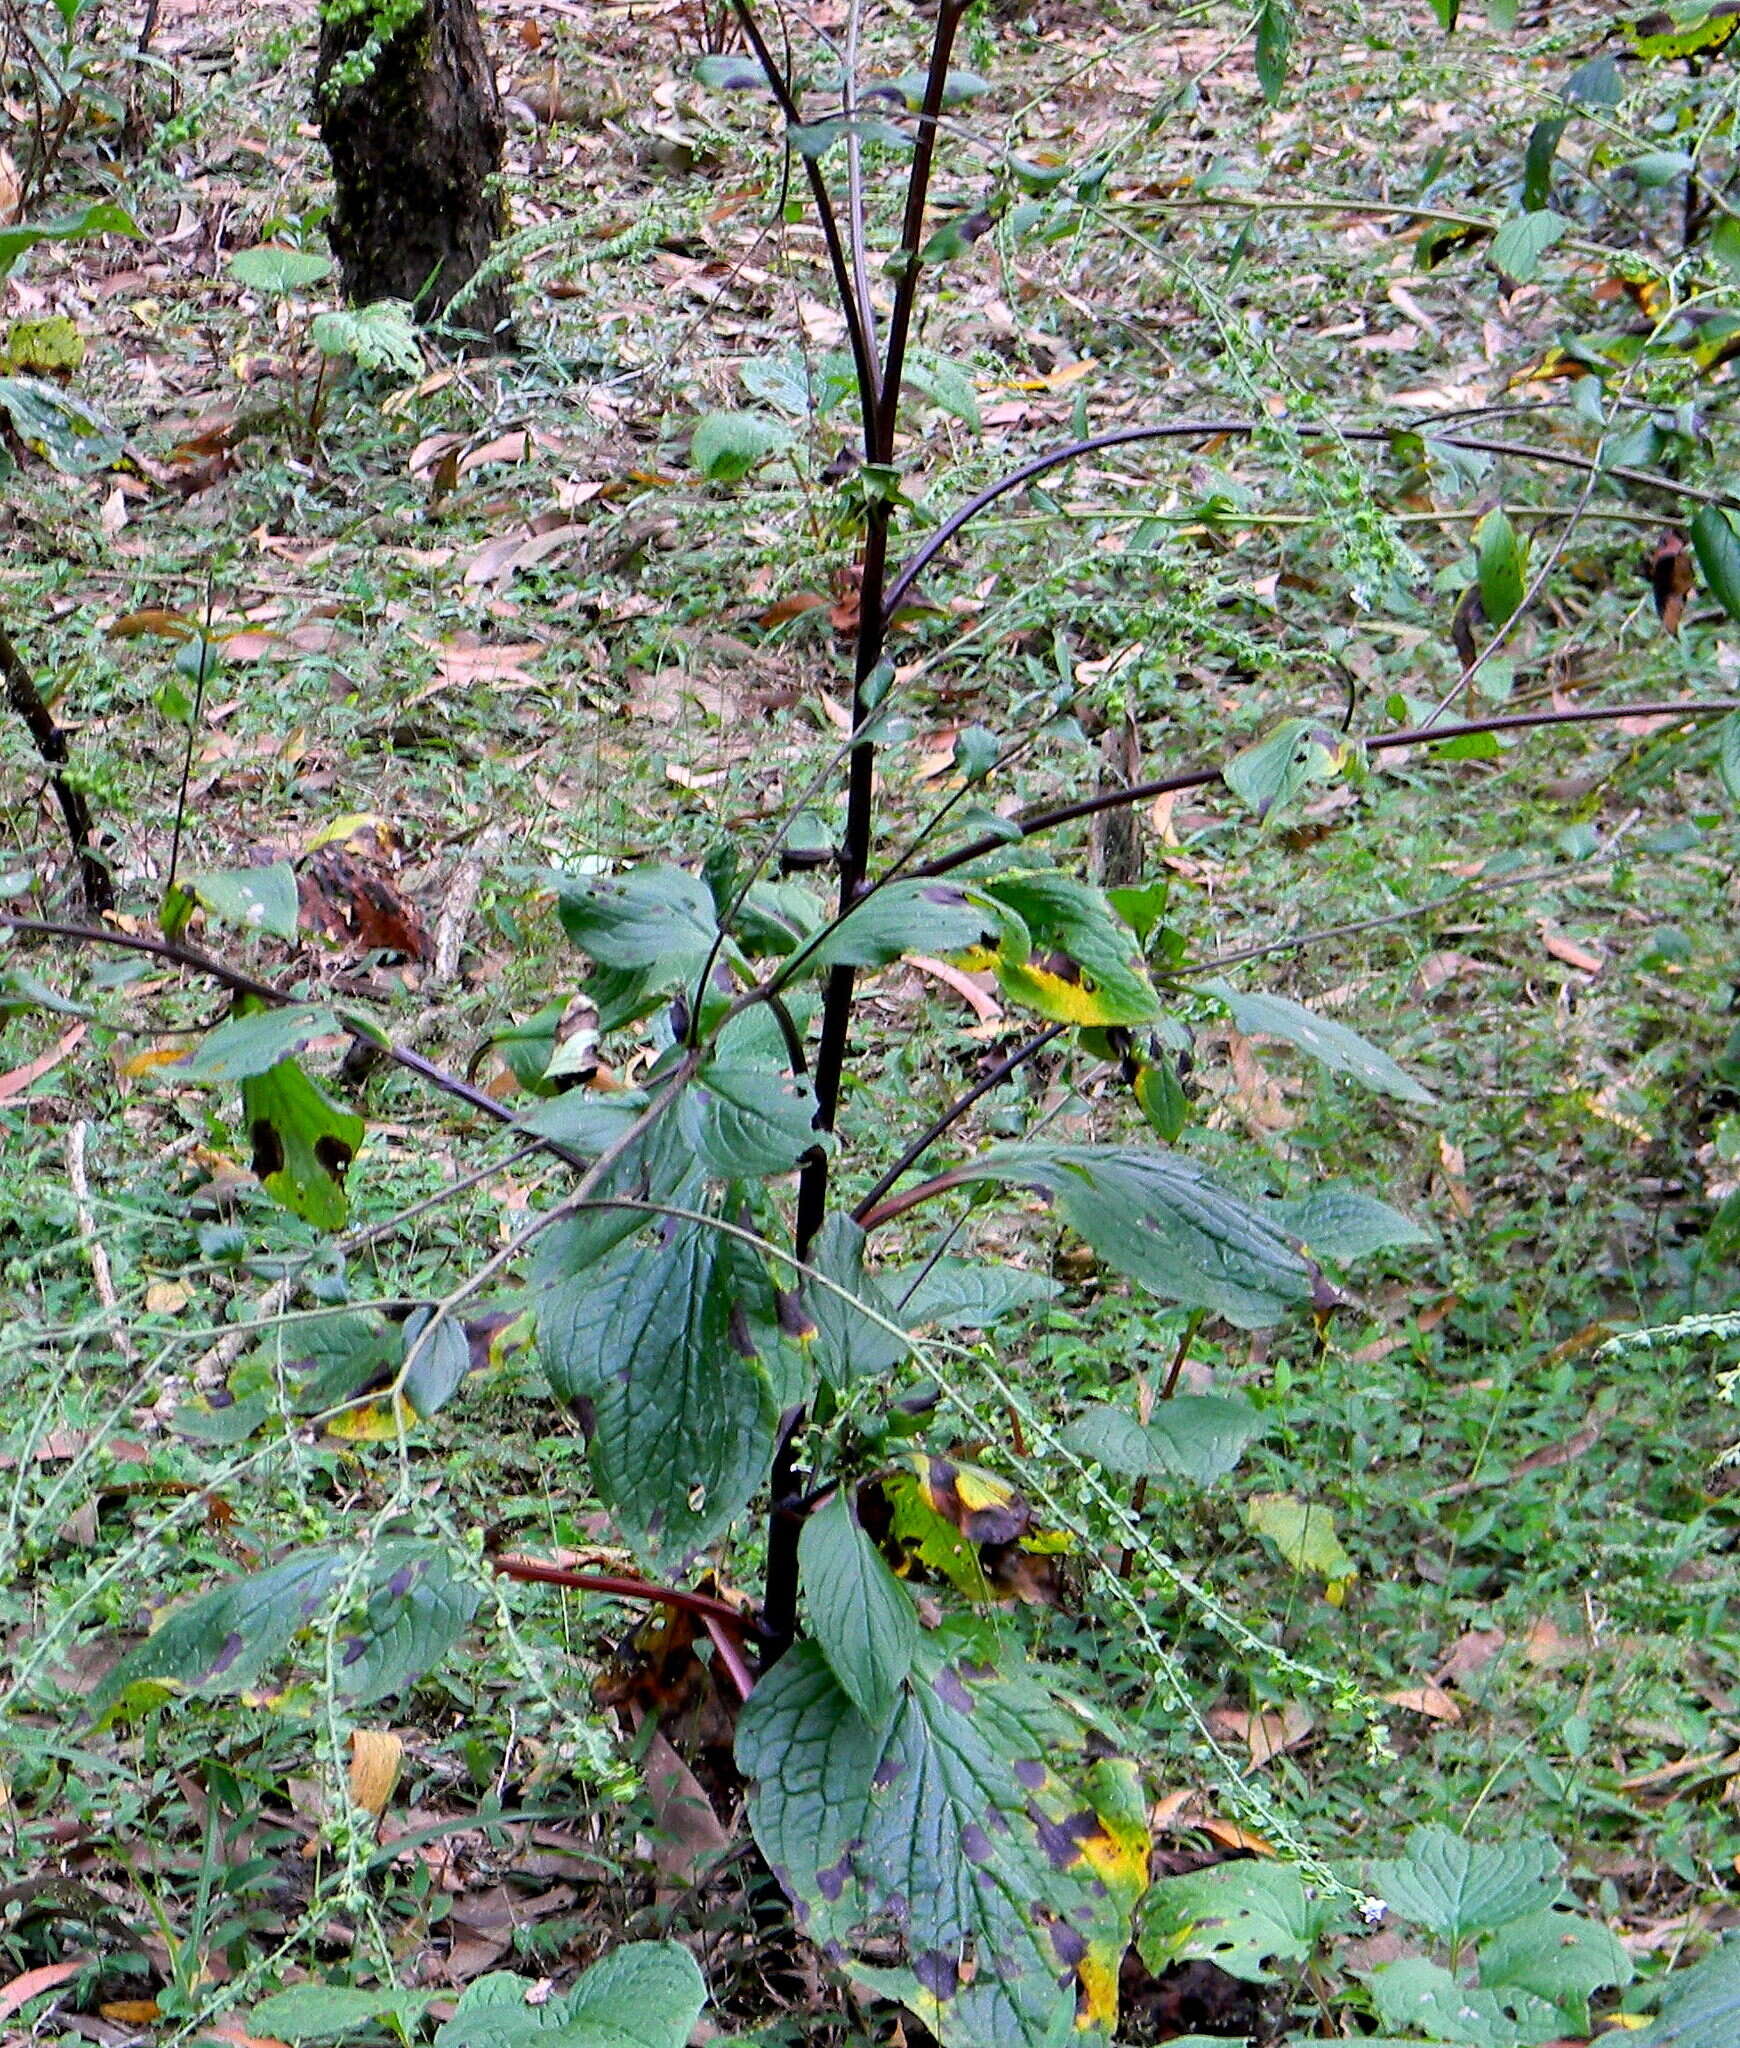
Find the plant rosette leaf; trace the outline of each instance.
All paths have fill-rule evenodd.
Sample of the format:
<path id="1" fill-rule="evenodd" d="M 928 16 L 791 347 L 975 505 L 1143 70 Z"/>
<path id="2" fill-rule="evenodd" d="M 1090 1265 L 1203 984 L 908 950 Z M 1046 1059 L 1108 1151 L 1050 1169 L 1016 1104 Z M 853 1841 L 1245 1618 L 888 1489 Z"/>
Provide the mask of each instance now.
<path id="1" fill-rule="evenodd" d="M 286 940 L 295 938 L 299 908 L 296 874 L 290 862 L 278 862 L 268 866 L 198 873 L 186 877 L 182 887 L 214 918 L 240 931 L 259 933 Z"/>
<path id="2" fill-rule="evenodd" d="M 1642 2048 L 1730 2048 L 1740 2034 L 1740 1937 L 1731 1935 L 1697 1964 L 1670 1977 L 1653 2023 L 1642 2031 L 1622 2037 Z"/>
<path id="3" fill-rule="evenodd" d="M 865 1720 L 878 1725 L 887 1717 L 912 1666 L 920 1632 L 912 1600 L 857 1522 L 846 1487 L 806 1519 L 798 1547 L 801 1583 L 815 1637 L 834 1676 Z"/>
<path id="4" fill-rule="evenodd" d="M 1567 2016 L 1558 2008 L 1519 1990 L 1499 1991 L 1467 1986 L 1441 1965 L 1422 1957 L 1406 1957 L 1373 1970 L 1365 1977 L 1381 2024 L 1387 2029 L 1418 2029 L 1432 2042 L 1465 2044 L 1465 2048 L 1523 2048 L 1561 2038 Z"/>
<path id="5" fill-rule="evenodd" d="M 341 2041 L 383 2021 L 390 2021 L 402 2035 L 412 2030 L 437 1994 L 390 1988 L 374 1989 L 335 1985 L 304 1983 L 275 1994 L 254 2007 L 247 2022 L 251 2035 L 294 2043 Z"/>
<path id="6" fill-rule="evenodd" d="M 1231 1474 L 1247 1445 L 1267 1431 L 1269 1421 L 1243 1401 L 1209 1395 L 1182 1395 L 1156 1404 L 1150 1423 L 1143 1425 L 1122 1409 L 1106 1406 L 1090 1408 L 1068 1426 L 1063 1435 L 1064 1445 L 1079 1456 L 1092 1459 L 1109 1471 L 1128 1477 L 1180 1477 L 1200 1486 L 1212 1485 Z"/>
<path id="7" fill-rule="evenodd" d="M 1298 1871 L 1285 1864 L 1243 1859 L 1159 1881 L 1151 1886 L 1141 1906 L 1138 1948 L 1144 1962 L 1156 1973 L 1182 1961 L 1206 1961 L 1246 1982 L 1271 1982 L 1279 1973 L 1271 1965 L 1305 1962 L 1334 1915 L 1333 1910 L 1310 1900 Z"/>
<path id="8" fill-rule="evenodd" d="M 289 296 L 324 281 L 334 271 L 331 257 L 278 244 L 264 244 L 231 253 L 227 266 L 236 281 L 248 289 L 272 297 Z"/>
<path id="9" fill-rule="evenodd" d="M 682 1564 L 727 1529 L 767 1474 L 775 1418 L 769 1382 L 759 1354 L 759 1328 L 771 1325 L 771 1289 L 759 1263 L 744 1245 L 701 1223 L 673 1222 L 667 1231 L 639 1232 L 601 1263 L 547 1286 L 537 1308 L 538 1351 L 558 1396 L 573 1405 L 586 1433 L 594 1485 L 628 1541 L 651 1566 Z"/>
<path id="10" fill-rule="evenodd" d="M 980 1634 L 948 1627 L 920 1638 L 911 1674 L 884 1720 L 867 1722 L 835 1678 L 817 1645 L 802 1642 L 756 1685 L 738 1726 L 737 1761 L 751 1781 L 750 1819 L 758 1844 L 794 1901 L 805 1933 L 824 1948 L 844 1950 L 852 1974 L 878 1994 L 898 1998 L 949 2048 L 1060 2048 L 1064 2042 L 1104 2040 L 1115 2022 L 1118 1972 L 1134 1907 L 1146 1884 L 1148 1838 L 1138 1778 L 1120 1758 L 1089 1758 L 1100 1733 L 1046 1689 L 1031 1666 L 985 1661 Z"/>
<path id="11" fill-rule="evenodd" d="M 1223 980 L 1203 983 L 1203 991 L 1224 1005 L 1241 1035 L 1275 1037 L 1305 1053 L 1333 1072 L 1344 1075 L 1371 1090 L 1419 1105 L 1430 1105 L 1434 1097 L 1388 1055 L 1342 1024 L 1319 1016 L 1301 1004 L 1271 993 L 1242 993 Z"/>
<path id="12" fill-rule="evenodd" d="M 1624 1987 L 1634 1979 L 1633 1964 L 1621 1941 L 1602 1923 L 1574 1913 L 1549 1908 L 1507 1921 L 1480 1947 L 1479 1984 L 1488 1990 L 1520 1990 L 1558 2007 L 1574 2032 L 1590 2032 L 1589 1999 L 1599 1989 Z"/>
<path id="13" fill-rule="evenodd" d="M 609 1952 L 585 1970 L 568 1991 L 547 1998 L 545 1989 L 509 1972 L 492 1972 L 469 1983 L 435 2037 L 435 2048 L 685 2048 L 706 2002 L 706 1985 L 691 1954 L 676 1941 L 630 1943 Z"/>
<path id="14" fill-rule="evenodd" d="M 1475 1843 L 1441 1825 L 1433 1824 L 1411 1830 L 1402 1858 L 1376 1860 L 1368 1865 L 1368 1887 L 1398 1915 L 1455 1945 L 1557 1904 L 1562 1894 L 1559 1851 L 1542 1838 L 1524 1838 L 1505 1844 Z"/>

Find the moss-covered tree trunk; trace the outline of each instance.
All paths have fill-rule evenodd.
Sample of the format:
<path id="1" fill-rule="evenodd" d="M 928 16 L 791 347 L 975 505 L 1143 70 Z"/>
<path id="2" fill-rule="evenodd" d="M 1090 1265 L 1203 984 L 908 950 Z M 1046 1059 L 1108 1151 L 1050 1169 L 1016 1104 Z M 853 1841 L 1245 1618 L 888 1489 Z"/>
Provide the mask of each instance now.
<path id="1" fill-rule="evenodd" d="M 316 89 L 318 119 L 332 165 L 336 193 L 328 230 L 348 297 L 358 305 L 393 297 L 412 301 L 423 319 L 441 314 L 482 265 L 503 225 L 502 205 L 492 181 L 500 171 L 506 123 L 474 0 L 428 0 L 409 8 L 400 0 L 323 0 Z M 467 298 L 454 318 L 468 332 L 506 337 L 510 311 L 504 284 L 492 283 Z"/>

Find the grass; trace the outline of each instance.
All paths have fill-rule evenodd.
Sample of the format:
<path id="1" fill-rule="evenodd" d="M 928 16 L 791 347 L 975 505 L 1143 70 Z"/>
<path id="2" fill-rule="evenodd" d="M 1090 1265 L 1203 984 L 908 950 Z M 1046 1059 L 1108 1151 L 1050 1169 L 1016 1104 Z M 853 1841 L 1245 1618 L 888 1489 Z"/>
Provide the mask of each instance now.
<path id="1" fill-rule="evenodd" d="M 1250 1394 L 1271 1426 L 1228 1487 L 1150 1499 L 1153 1533 L 1214 1604 L 1137 1582 L 1200 1719 L 1182 1718 L 1124 1635 L 1080 1624 L 1072 1651 L 1107 1677 L 1164 1789 L 1192 1793 L 1179 1833 L 1248 1810 L 1202 1729 L 1237 1756 L 1253 1715 L 1299 1710 L 1309 1731 L 1249 1774 L 1297 1840 L 1331 1863 L 1391 1851 L 1411 1825 L 1552 1834 L 1581 1889 L 1652 1968 L 1709 1924 L 1740 1865 L 1732 1491 L 1712 1461 L 1736 1434 L 1714 1385 L 1733 1343 L 1612 1358 L 1605 1332 L 1731 1301 L 1731 1257 L 1708 1248 L 1730 1027 L 1733 824 L 1702 740 L 1606 727 L 1521 739 L 1489 761 L 1394 757 L 1260 833 L 1225 793 L 1192 794 L 1142 826 L 1191 964 L 1271 945 L 1233 978 L 1312 1002 L 1375 1038 L 1434 1087 L 1440 1108 L 1408 1115 L 1223 1033 L 1197 1046 L 1202 1149 L 1288 1193 L 1322 1172 L 1378 1188 L 1437 1235 L 1378 1266 L 1324 1331 L 1202 1332 L 1191 1367 Z M 131 909 L 146 920 L 164 879 L 184 732 L 157 707 L 174 648 L 109 630 L 126 613 L 166 605 L 274 637 L 217 673 L 196 742 L 184 867 L 223 868 L 287 850 L 352 811 L 389 822 L 392 882 L 436 917 L 463 861 L 482 867 L 461 973 L 443 988 L 387 959 L 258 946 L 261 970 L 373 1009 L 402 1040 L 506 1089 L 494 1036 L 577 985 L 547 906 L 547 869 L 749 839 L 802 793 L 835 744 L 851 541 L 824 470 L 846 436 L 834 414 L 740 487 L 698 484 L 683 451 L 696 412 L 745 404 L 741 365 L 828 350 L 812 231 L 773 224 L 779 172 L 755 110 L 696 91 L 666 26 L 543 16 L 519 75 L 612 76 L 622 97 L 581 124 L 514 130 L 515 224 L 549 228 L 523 268 L 520 354 L 440 363 L 414 388 L 342 378 L 311 443 L 303 312 L 248 300 L 221 254 L 272 237 L 319 243 L 321 163 L 303 127 L 311 33 L 205 9 L 169 15 L 157 128 L 125 189 L 158 241 L 42 250 L 14 288 L 16 311 L 73 311 L 91 349 L 77 387 L 162 464 L 214 413 L 233 423 L 221 476 L 190 494 L 82 480 L 26 453 L 8 480 L 3 611 L 66 726 Z M 389 1825 L 425 1839 L 393 1859 L 342 1808 L 350 1738 L 307 1671 L 285 1692 L 92 1730 L 79 1705 L 146 1601 L 392 1516 L 455 1541 L 599 1552 L 578 1440 L 517 1355 L 398 1453 L 282 1434 L 244 1451 L 164 1427 L 288 1259 L 307 1283 L 267 1338 L 294 1353 L 321 1305 L 439 1294 L 507 1239 L 551 1177 L 400 1072 L 372 1074 L 349 1245 L 336 1252 L 235 1177 L 249 1153 L 234 1098 L 155 1086 L 127 1061 L 214 1020 L 212 992 L 137 961 L 16 946 L 7 964 L 91 1012 L 61 1064 L 0 1102 L 0 1256 L 17 1317 L 0 1343 L 9 1758 L 0 1777 L 0 1975 L 89 1950 L 65 2009 L 154 1995 L 159 2039 L 302 1968 L 443 1984 L 497 1965 L 559 1976 L 617 1939 L 678 1928 L 703 1952 L 721 2014 L 772 2039 L 896 2038 L 798 1959 L 752 1866 L 728 1854 L 708 1884 L 674 1896 L 654 1880 L 645 1791 L 622 1788 L 592 1686 L 652 1684 L 622 1607 L 496 1583 L 467 1651 L 380 1714 L 405 1744 Z M 961 726 L 1038 731 L 998 799 L 1067 801 L 1104 773 L 1104 733 L 1134 721 L 1143 773 L 1223 758 L 1296 710 L 1377 726 L 1456 687 L 1448 617 L 1472 577 L 1472 516 L 1503 495 L 1520 525 L 1561 532 L 1575 478 L 1297 440 L 1289 419 L 1404 422 L 1445 401 L 1543 404 L 1557 387 L 1509 384 L 1554 338 L 1623 326 L 1580 260 L 1507 298 L 1474 256 L 1419 273 L 1392 217 L 1231 204 L 1254 191 L 1504 213 L 1531 120 L 1605 20 L 1440 41 L 1416 9 L 1306 25 L 1286 102 L 1262 108 L 1239 23 L 1099 20 L 1062 5 L 977 16 L 967 60 L 996 86 L 969 125 L 1107 166 L 1096 200 L 1043 200 L 946 275 L 922 340 L 973 376 L 986 428 L 922 407 L 908 491 L 937 517 L 1031 447 L 1165 413 L 1259 418 L 1258 440 L 1106 457 L 1004 502 L 936 572 L 898 646 L 907 736 L 882 758 L 891 839 L 922 829 Z M 1678 638 L 1660 632 L 1638 559 L 1667 514 L 1603 487 L 1574 526 L 1545 602 L 1481 679 L 1489 702 L 1698 695 L 1732 687 L 1733 638 L 1701 591 Z M 1040 1215 L 968 1219 L 1013 1261 L 1052 1266 L 1065 1292 L 958 1372 L 963 1455 L 1008 1458 L 994 1368 L 1044 1424 L 1165 1372 L 1183 1323 L 1081 1265 Z M 875 988 L 844 1134 L 864 1182 L 998 1045 L 939 985 L 901 967 Z M 1565 154 L 1578 235 L 1622 249 L 1659 230 L 1669 198 L 1627 188 L 1597 151 L 1673 106 L 1684 82 L 1653 72 Z M 64 913 L 68 874 L 20 727 L 1 731 L 11 908 Z M 962 1134 L 1109 1128 L 1105 1078 L 1058 1056 L 986 1100 Z M 1261 1491 L 1327 1508 L 1359 1571 L 1344 1605 L 1279 1566 L 1239 1513 Z M 1726 454 L 1732 377 L 1678 357 L 1650 367 L 1652 400 L 1691 399 Z M 0 1071 L 34 1059 L 72 1024 L 11 982 Z M 117 176 L 93 114 L 56 173 L 69 197 Z M 437 434 L 495 453 L 442 486 L 413 453 Z M 89 1124 L 89 1223 L 68 1190 L 66 1133 Z M 541 561 L 492 569 L 484 550 L 563 529 Z M 90 1241 L 107 1250 L 116 1305 L 93 1294 Z M 660 168 L 676 129 L 704 174 Z"/>

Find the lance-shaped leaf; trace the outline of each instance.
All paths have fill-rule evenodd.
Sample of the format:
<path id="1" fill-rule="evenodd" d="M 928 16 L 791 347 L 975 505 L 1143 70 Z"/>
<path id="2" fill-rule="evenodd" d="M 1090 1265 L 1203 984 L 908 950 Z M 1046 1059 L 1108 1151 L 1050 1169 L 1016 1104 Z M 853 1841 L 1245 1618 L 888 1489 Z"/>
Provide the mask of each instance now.
<path id="1" fill-rule="evenodd" d="M 857 1522 L 847 1489 L 843 1487 L 805 1522 L 799 1545 L 800 1575 L 812 1629 L 833 1674 L 866 1721 L 879 1724 L 891 1711 L 917 1651 L 919 1629 L 912 1600 Z"/>
<path id="2" fill-rule="evenodd" d="M 1731 618 L 1740 619 L 1740 533 L 1731 514 L 1722 508 L 1702 507 L 1692 521 L 1691 534 L 1694 549 L 1705 581 L 1713 594 Z"/>
<path id="3" fill-rule="evenodd" d="M 1339 1183 L 1326 1183 L 1302 1197 L 1270 1202 L 1266 1210 L 1285 1232 L 1303 1242 L 1314 1255 L 1348 1265 L 1383 1250 L 1408 1247 L 1431 1242 L 1432 1233 L 1375 1197 Z"/>
<path id="4" fill-rule="evenodd" d="M 1024 1308 L 1056 1298 L 1062 1285 L 1047 1274 L 1016 1266 L 979 1264 L 968 1260 L 946 1257 L 904 1268 L 884 1268 L 877 1274 L 879 1284 L 903 1325 L 911 1330 L 925 1327 L 987 1329 Z"/>
<path id="5" fill-rule="evenodd" d="M 1487 513 L 1476 528 L 1477 570 L 1482 609 L 1489 623 L 1496 627 L 1504 625 L 1521 606 L 1526 590 L 1527 572 L 1525 548 L 1501 506 Z"/>
<path id="6" fill-rule="evenodd" d="M 961 1169 L 979 1179 L 1040 1187 L 1054 1197 L 1062 1214 L 1108 1264 L 1164 1299 L 1219 1314 L 1242 1327 L 1265 1327 L 1298 1305 L 1332 1298 L 1314 1264 L 1257 1210 L 1197 1163 L 1173 1152 L 1119 1148 L 1013 1145 L 993 1149 Z"/>
<path id="7" fill-rule="evenodd" d="M 854 1975 L 875 1991 L 902 2000 L 948 2048 L 1062 2048 L 1063 2042 L 1104 2040 L 1116 2020 L 1117 1976 L 1134 1905 L 1146 1883 L 1148 1840 L 1136 1774 L 1115 1758 L 1089 1759 L 1096 1730 L 1047 1691 L 1030 1666 L 984 1662 L 981 1637 L 947 1629 L 920 1638 L 912 1674 L 889 1715 L 873 1724 L 857 1710 L 814 1644 L 799 1644 L 759 1682 L 739 1721 L 737 1761 L 754 1783 L 749 1812 L 757 1842 L 796 1905 L 800 1926 L 822 1948 L 844 1950 Z"/>
<path id="8" fill-rule="evenodd" d="M 685 2048 L 705 2003 L 706 1986 L 691 1954 L 677 1941 L 629 1943 L 612 1950 L 586 1969 L 567 1991 L 551 1997 L 533 1996 L 538 1987 L 510 1972 L 492 1972 L 467 1984 L 452 2014 L 435 2036 L 435 2048 Z"/>
<path id="9" fill-rule="evenodd" d="M 756 1353 L 755 1325 L 770 1287 L 748 1248 L 701 1223 L 678 1223 L 620 1246 L 606 1262 L 547 1288 L 537 1308 L 539 1352 L 559 1397 L 575 1403 L 588 1436 L 591 1470 L 600 1495 L 630 1543 L 650 1562 L 681 1565 L 724 1530 L 747 1503 L 767 1471 L 774 1419 L 768 1383 Z"/>
<path id="10" fill-rule="evenodd" d="M 1001 987 L 1010 999 L 1048 1018 L 1089 1027 L 1127 1026 L 1151 1021 L 1159 1012 L 1159 1001 L 1130 932 L 1097 888 L 1054 871 L 997 875 L 979 885 L 985 895 L 1011 913 L 993 964 Z"/>
<path id="11" fill-rule="evenodd" d="M 809 949 L 796 956 L 804 969 L 813 972 L 841 965 L 872 967 L 888 964 L 907 953 L 952 954 L 999 943 L 1002 923 L 999 914 L 963 886 L 945 880 L 913 881 L 889 883 L 865 899 Z"/>
<path id="12" fill-rule="evenodd" d="M 830 1385 L 841 1389 L 858 1377 L 886 1372 L 906 1357 L 909 1347 L 899 1333 L 901 1320 L 877 1278 L 864 1273 L 865 1232 L 849 1215 L 838 1211 L 830 1213 L 810 1250 L 808 1262 L 831 1287 L 805 1277 L 799 1292 L 813 1326 L 817 1366 Z"/>
<path id="13" fill-rule="evenodd" d="M 1320 1016 L 1290 999 L 1266 993 L 1240 993 L 1224 980 L 1203 983 L 1204 992 L 1225 1004 L 1239 1033 L 1279 1038 L 1314 1058 L 1334 1072 L 1341 1073 L 1372 1090 L 1414 1103 L 1430 1104 L 1432 1095 L 1385 1053 L 1345 1026 Z"/>
<path id="14" fill-rule="evenodd" d="M 337 1647 L 337 1688 L 348 1704 L 360 1707 L 400 1692 L 441 1661 L 475 1615 L 482 1595 L 476 1585 L 455 1575 L 452 1559 L 440 1548 L 424 1543 L 395 1541 L 382 1544 L 370 1562 L 370 1576 L 362 1614 L 354 1625 L 339 1629 Z"/>

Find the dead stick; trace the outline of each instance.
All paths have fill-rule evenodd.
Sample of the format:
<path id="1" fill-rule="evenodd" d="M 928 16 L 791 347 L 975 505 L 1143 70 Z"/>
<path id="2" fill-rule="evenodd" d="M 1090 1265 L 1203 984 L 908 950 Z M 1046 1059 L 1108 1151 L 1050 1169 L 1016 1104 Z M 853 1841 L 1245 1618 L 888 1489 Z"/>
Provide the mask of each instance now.
<path id="1" fill-rule="evenodd" d="M 0 626 L 0 669 L 4 674 L 8 702 L 27 727 L 42 759 L 50 767 L 50 779 L 81 871 L 86 907 L 97 916 L 114 908 L 113 883 L 107 868 L 94 851 L 92 822 L 84 796 L 60 771 L 70 760 L 66 739 L 41 695 L 30 672 L 4 628 Z"/>

